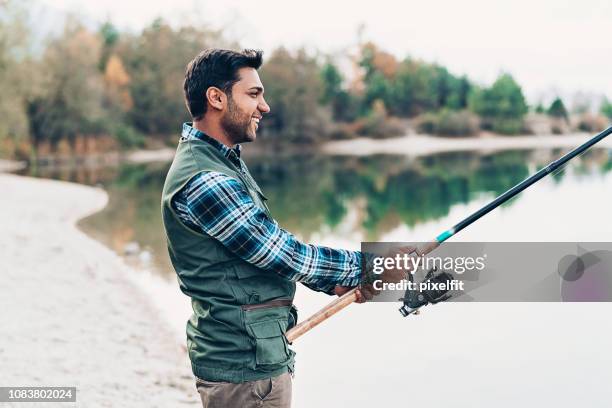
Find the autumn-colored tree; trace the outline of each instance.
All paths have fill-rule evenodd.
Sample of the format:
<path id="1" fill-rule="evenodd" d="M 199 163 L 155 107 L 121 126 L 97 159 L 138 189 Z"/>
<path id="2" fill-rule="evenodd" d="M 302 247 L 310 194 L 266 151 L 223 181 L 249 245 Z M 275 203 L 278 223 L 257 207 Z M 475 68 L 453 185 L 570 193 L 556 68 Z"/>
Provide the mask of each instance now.
<path id="1" fill-rule="evenodd" d="M 130 77 L 127 73 L 121 60 L 117 55 L 113 54 L 109 58 L 105 68 L 104 78 L 109 98 L 109 102 L 114 106 L 118 107 L 122 112 L 126 112 L 133 106 L 133 102 L 129 90 Z"/>
<path id="2" fill-rule="evenodd" d="M 27 99 L 37 84 L 36 77 L 30 79 L 31 62 L 28 51 L 29 41 L 29 31 L 26 26 L 26 12 L 17 1 L 0 2 L 0 90 L 0 150 L 0 155 L 12 156 L 20 153 L 18 148 L 27 138 L 29 128 L 26 107 Z"/>
<path id="3" fill-rule="evenodd" d="M 76 20 L 69 20 L 63 34 L 49 42 L 38 70 L 42 80 L 42 85 L 39 93 L 29 101 L 28 111 L 30 119 L 32 142 L 36 146 L 43 140 L 48 140 L 54 147 L 64 138 L 74 145 L 77 135 L 93 135 L 106 132 L 105 113 L 102 103 L 104 92 L 103 78 L 97 67 L 100 59 L 101 43 L 100 39 L 96 34 L 89 31 Z"/>
<path id="4" fill-rule="evenodd" d="M 159 18 L 149 26 L 138 36 L 122 36 L 117 47 L 117 54 L 121 59 L 130 78 L 129 89 L 133 105 L 128 114 L 130 124 L 143 133 L 163 136 L 176 133 L 180 127 L 180 122 L 190 120 L 184 102 L 182 84 L 187 63 L 203 50 L 209 47 L 229 47 L 233 45 L 222 39 L 220 32 L 192 27 L 173 28 Z"/>
<path id="5" fill-rule="evenodd" d="M 376 71 L 381 73 L 385 78 L 390 79 L 395 77 L 398 67 L 397 59 L 391 54 L 379 49 L 373 42 L 369 42 L 364 44 L 361 51 L 362 56 L 361 60 L 361 64 L 366 70 L 366 78 Z"/>

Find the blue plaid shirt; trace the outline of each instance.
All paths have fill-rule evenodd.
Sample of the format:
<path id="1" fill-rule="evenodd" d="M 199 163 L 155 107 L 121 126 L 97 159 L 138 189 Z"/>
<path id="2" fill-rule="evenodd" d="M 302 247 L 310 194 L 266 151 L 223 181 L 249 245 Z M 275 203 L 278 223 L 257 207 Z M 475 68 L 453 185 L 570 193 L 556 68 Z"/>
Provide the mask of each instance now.
<path id="1" fill-rule="evenodd" d="M 228 249 L 244 260 L 262 269 L 276 273 L 292 281 L 299 281 L 314 290 L 332 294 L 335 285 L 354 287 L 360 285 L 362 252 L 328 248 L 300 242 L 294 235 L 279 227 L 278 223 L 256 205 L 241 182 L 222 173 L 210 171 L 200 173 L 193 177 L 180 192 L 173 197 L 172 205 L 183 223 L 199 232 L 204 232 L 218 240 Z M 182 138 L 196 138 L 206 141 L 217 148 L 231 161 L 240 168 L 246 166 L 240 158 L 240 145 L 230 148 L 192 127 L 190 123 L 184 123 Z"/>

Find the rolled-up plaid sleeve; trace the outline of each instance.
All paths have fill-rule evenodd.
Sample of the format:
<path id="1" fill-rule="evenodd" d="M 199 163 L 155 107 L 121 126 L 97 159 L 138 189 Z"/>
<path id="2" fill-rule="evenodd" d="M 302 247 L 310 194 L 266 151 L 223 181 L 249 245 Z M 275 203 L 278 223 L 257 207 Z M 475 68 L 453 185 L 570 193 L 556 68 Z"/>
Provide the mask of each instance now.
<path id="1" fill-rule="evenodd" d="M 202 172 L 192 178 L 189 182 L 175 197 L 173 204 L 179 216 L 189 227 L 198 229 L 220 241 L 224 246 L 242 259 L 264 270 L 276 273 L 290 280 L 301 282 L 311 289 L 331 294 L 336 285 L 354 287 L 361 283 L 362 252 L 337 249 L 300 242 L 294 235 L 280 227 L 278 223 L 256 205 L 244 187 L 238 180 L 218 172 Z"/>

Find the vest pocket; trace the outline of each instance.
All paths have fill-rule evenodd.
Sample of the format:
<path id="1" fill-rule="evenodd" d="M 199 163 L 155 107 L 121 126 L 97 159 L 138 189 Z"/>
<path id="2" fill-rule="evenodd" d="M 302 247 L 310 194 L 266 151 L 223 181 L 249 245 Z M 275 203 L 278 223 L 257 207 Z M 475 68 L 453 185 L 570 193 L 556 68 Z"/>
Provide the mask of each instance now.
<path id="1" fill-rule="evenodd" d="M 286 362 L 289 357 L 285 338 L 279 321 L 273 320 L 263 322 L 253 323 L 247 326 L 255 339 L 256 347 L 256 365 L 263 368 L 264 366 L 277 365 Z"/>
<path id="2" fill-rule="evenodd" d="M 243 314 L 245 321 L 246 330 L 254 343 L 255 349 L 255 368 L 262 371 L 272 371 L 279 368 L 283 364 L 289 361 L 291 356 L 287 341 L 284 335 L 288 322 L 289 307 L 283 306 L 247 309 L 255 305 L 246 305 L 243 306 Z M 284 299 L 278 301 L 287 301 Z"/>

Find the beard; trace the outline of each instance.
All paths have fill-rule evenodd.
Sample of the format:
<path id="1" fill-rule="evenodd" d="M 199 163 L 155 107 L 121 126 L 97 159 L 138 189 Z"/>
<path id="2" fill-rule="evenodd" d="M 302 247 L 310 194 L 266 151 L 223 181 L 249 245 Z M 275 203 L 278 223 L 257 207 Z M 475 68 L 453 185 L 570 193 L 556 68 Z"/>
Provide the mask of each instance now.
<path id="1" fill-rule="evenodd" d="M 252 127 L 252 115 L 244 112 L 236 105 L 230 95 L 228 99 L 228 111 L 222 118 L 220 123 L 223 129 L 233 144 L 253 141 L 256 137 L 255 131 Z"/>

